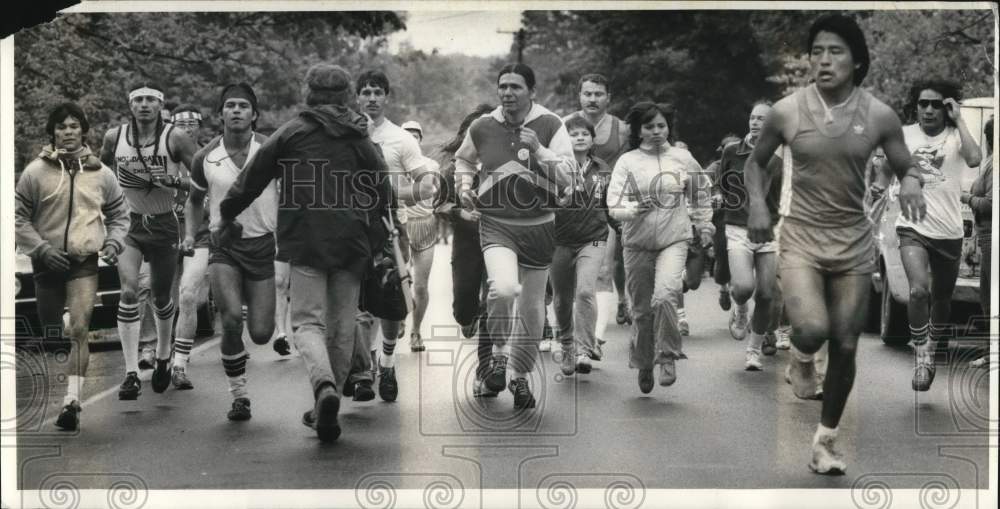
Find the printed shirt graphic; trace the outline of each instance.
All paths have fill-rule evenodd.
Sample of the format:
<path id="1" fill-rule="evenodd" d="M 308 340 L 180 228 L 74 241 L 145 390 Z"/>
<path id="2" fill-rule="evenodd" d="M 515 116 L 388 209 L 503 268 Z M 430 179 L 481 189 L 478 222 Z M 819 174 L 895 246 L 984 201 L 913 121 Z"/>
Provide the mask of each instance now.
<path id="1" fill-rule="evenodd" d="M 154 144 L 136 148 L 130 144 L 130 126 L 126 124 L 121 126 L 115 151 L 115 172 L 130 209 L 134 213 L 150 215 L 162 214 L 173 211 L 176 189 L 153 184 L 152 180 L 155 175 L 168 175 L 179 176 L 181 172 L 181 164 L 170 157 L 167 142 L 172 127 L 165 128 Z"/>
<path id="2" fill-rule="evenodd" d="M 951 239 L 962 238 L 964 234 L 961 213 L 962 176 L 968 168 L 960 154 L 961 142 L 958 132 L 954 127 L 947 127 L 936 136 L 932 137 L 926 135 L 917 123 L 903 127 L 905 143 L 910 151 L 913 165 L 918 168 L 924 181 L 923 196 L 927 206 L 927 215 L 923 221 L 915 223 L 908 221 L 900 214 L 895 226 L 910 228 L 926 237 L 936 239 Z"/>

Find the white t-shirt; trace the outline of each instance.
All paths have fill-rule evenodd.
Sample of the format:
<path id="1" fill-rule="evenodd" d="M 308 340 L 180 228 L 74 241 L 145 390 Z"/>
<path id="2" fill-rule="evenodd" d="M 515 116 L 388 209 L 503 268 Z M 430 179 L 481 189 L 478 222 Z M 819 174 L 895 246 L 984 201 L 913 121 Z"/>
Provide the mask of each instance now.
<path id="1" fill-rule="evenodd" d="M 949 126 L 936 136 L 928 137 L 917 123 L 903 127 L 904 140 L 910 152 L 913 163 L 919 169 L 924 180 L 923 196 L 928 210 L 923 222 L 911 223 L 900 213 L 895 226 L 911 228 L 925 237 L 935 239 L 961 239 L 964 235 L 961 207 L 962 178 L 968 167 L 960 153 L 962 145 L 958 130 Z"/>
<path id="2" fill-rule="evenodd" d="M 413 183 L 416 169 L 423 167 L 428 171 L 435 170 L 426 164 L 417 141 L 410 133 L 385 118 L 381 124 L 376 126 L 371 135 L 372 141 L 380 146 L 387 166 L 389 175 L 394 189 L 398 189 L 400 183 Z M 406 206 L 401 199 L 399 202 L 398 217 L 400 223 L 406 223 L 408 218 L 416 219 L 426 217 L 433 213 L 433 198 L 429 198 L 411 206 Z"/>
<path id="3" fill-rule="evenodd" d="M 223 138 L 219 137 L 217 142 L 205 148 L 203 159 L 196 156 L 191 173 L 191 181 L 193 186 L 209 194 L 210 230 L 217 230 L 220 219 L 220 205 L 230 189 L 243 169 L 235 165 L 229 155 L 223 142 Z M 272 180 L 257 199 L 246 209 L 237 216 L 236 221 L 242 225 L 242 238 L 252 238 L 274 233 L 276 226 L 278 195 L 276 181 Z M 244 167 L 250 162 L 262 143 L 266 139 L 262 134 L 254 133 L 249 148 Z"/>

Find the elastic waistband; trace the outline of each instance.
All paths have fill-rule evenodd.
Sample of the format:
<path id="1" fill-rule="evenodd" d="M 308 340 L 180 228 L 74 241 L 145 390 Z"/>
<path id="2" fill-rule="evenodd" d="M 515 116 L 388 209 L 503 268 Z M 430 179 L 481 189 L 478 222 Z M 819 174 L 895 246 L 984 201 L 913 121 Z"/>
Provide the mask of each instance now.
<path id="1" fill-rule="evenodd" d="M 555 218 L 554 212 L 547 212 L 542 215 L 530 217 L 502 217 L 492 216 L 488 214 L 483 214 L 482 218 L 488 218 L 489 220 L 508 225 L 517 226 L 535 226 L 545 224 L 550 222 L 554 222 Z"/>

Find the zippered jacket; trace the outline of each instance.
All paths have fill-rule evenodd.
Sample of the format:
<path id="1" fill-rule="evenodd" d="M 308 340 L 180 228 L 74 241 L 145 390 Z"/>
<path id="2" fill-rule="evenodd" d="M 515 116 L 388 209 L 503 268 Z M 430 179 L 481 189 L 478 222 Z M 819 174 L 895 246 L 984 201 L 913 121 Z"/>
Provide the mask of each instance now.
<path id="1" fill-rule="evenodd" d="M 37 259 L 50 249 L 57 248 L 73 256 L 84 257 L 96 253 L 106 245 L 113 245 L 120 253 L 129 225 L 128 208 L 122 191 L 112 170 L 104 165 L 86 148 L 68 157 L 45 147 L 39 157 L 27 165 L 16 184 L 15 193 L 15 227 L 16 243 L 25 254 Z"/>

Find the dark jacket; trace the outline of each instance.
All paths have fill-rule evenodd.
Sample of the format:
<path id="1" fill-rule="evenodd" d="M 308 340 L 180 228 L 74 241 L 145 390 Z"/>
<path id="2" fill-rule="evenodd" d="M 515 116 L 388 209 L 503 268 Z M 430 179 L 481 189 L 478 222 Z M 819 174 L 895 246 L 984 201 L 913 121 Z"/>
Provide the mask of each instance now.
<path id="1" fill-rule="evenodd" d="M 723 210 L 726 224 L 746 227 L 748 218 L 749 196 L 746 190 L 744 176 L 744 167 L 753 149 L 744 139 L 739 142 L 731 143 L 724 148 L 713 187 L 713 194 L 721 194 L 723 201 L 721 208 Z M 772 223 L 776 224 L 779 218 L 778 213 L 782 179 L 782 159 L 774 154 L 770 159 L 765 173 L 773 176 L 766 198 L 766 202 L 771 216 Z"/>
<path id="2" fill-rule="evenodd" d="M 600 158 L 593 157 L 587 167 L 581 169 L 584 189 L 574 192 L 570 202 L 556 211 L 555 228 L 556 245 L 576 247 L 600 240 L 607 240 L 609 220 L 607 205 L 606 192 L 612 169 Z"/>
<path id="3" fill-rule="evenodd" d="M 976 225 L 977 235 L 991 235 L 992 227 L 993 172 L 992 153 L 982 164 L 980 176 L 972 183 L 970 190 L 971 195 L 969 205 L 973 212 Z"/>
<path id="4" fill-rule="evenodd" d="M 293 265 L 303 265 L 323 270 L 340 269 L 362 274 L 374 253 L 382 249 L 385 241 L 385 229 L 380 218 L 389 212 L 393 202 L 383 157 L 367 135 L 367 119 L 346 107 L 322 105 L 307 108 L 281 127 L 261 146 L 250 165 L 240 176 L 220 205 L 221 216 L 230 222 L 255 199 L 272 179 L 281 179 L 277 224 L 277 242 L 280 250 Z"/>
<path id="5" fill-rule="evenodd" d="M 444 183 L 441 188 L 436 205 L 436 214 L 446 217 L 451 222 L 454 229 L 468 235 L 473 235 L 478 239 L 478 221 L 467 221 L 461 218 L 460 214 L 462 206 L 455 189 L 455 161 L 452 157 L 448 163 L 442 167 L 441 173 Z M 473 178 L 473 190 L 478 186 L 478 172 Z"/>

